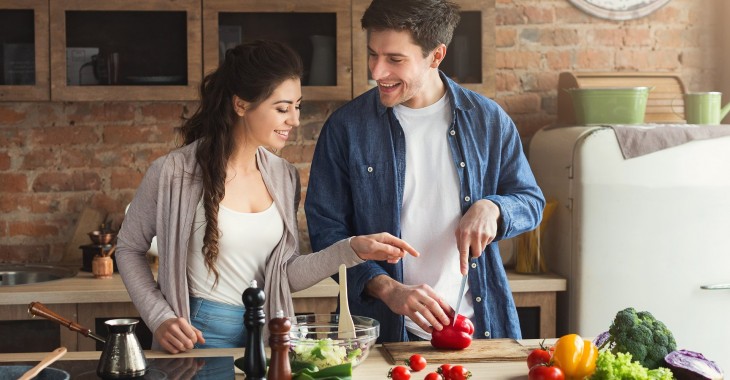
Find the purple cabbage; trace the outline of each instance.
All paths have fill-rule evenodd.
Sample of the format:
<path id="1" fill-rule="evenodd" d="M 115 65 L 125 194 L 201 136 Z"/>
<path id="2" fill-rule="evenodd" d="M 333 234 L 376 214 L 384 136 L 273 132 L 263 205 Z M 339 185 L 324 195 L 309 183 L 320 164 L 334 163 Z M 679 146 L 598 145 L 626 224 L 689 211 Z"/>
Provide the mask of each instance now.
<path id="1" fill-rule="evenodd" d="M 683 349 L 674 351 L 666 355 L 664 359 L 670 369 L 678 380 L 714 380 L 723 379 L 723 372 L 715 362 L 706 358 L 700 353 Z"/>
<path id="2" fill-rule="evenodd" d="M 600 334 L 593 340 L 593 344 L 599 348 L 609 339 L 610 335 L 609 331 L 604 331 L 604 332 Z"/>

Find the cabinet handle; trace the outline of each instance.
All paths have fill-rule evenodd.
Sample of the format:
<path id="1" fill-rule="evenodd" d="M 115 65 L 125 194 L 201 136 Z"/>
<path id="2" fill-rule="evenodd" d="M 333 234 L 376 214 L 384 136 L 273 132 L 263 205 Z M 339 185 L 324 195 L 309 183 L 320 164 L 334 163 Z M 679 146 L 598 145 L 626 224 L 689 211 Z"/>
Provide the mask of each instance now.
<path id="1" fill-rule="evenodd" d="M 730 283 L 725 283 L 727 284 L 721 284 L 703 285 L 702 284 L 701 289 L 710 290 L 730 290 Z"/>

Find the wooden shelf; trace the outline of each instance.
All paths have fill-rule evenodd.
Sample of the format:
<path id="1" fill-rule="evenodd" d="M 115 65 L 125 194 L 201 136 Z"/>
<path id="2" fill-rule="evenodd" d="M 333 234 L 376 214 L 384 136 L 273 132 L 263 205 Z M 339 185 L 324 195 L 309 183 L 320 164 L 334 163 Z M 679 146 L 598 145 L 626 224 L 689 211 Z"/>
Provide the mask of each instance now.
<path id="1" fill-rule="evenodd" d="M 204 72 L 209 73 L 219 66 L 220 44 L 219 26 L 221 19 L 242 28 L 242 42 L 258 39 L 267 39 L 278 40 L 286 43 L 299 52 L 303 59 L 305 68 L 305 76 L 302 89 L 304 100 L 346 100 L 352 97 L 352 77 L 350 3 L 338 0 L 323 0 L 295 2 L 284 0 L 255 1 L 245 2 L 234 0 L 203 0 L 204 62 Z M 308 33 L 325 34 L 335 38 L 335 55 L 336 85 L 308 85 L 307 80 L 311 67 L 312 53 Z M 257 28 L 248 28 L 240 22 L 236 23 L 236 19 L 240 20 L 248 18 L 252 20 L 258 18 L 258 23 L 265 23 Z M 322 25 L 317 21 L 326 18 L 326 14 L 332 15 L 332 21 Z M 291 18 L 292 14 L 299 16 L 299 20 Z M 288 28 L 281 27 L 288 24 Z"/>
<path id="2" fill-rule="evenodd" d="M 50 7 L 50 29 L 51 99 L 66 101 L 114 100 L 197 100 L 197 90 L 202 77 L 201 48 L 201 12 L 199 0 L 162 0 L 111 2 L 100 2 L 93 0 L 53 0 Z M 112 52 L 119 52 L 119 81 L 115 84 L 85 85 L 70 83 L 67 74 L 67 51 L 69 47 L 98 47 L 101 58 Z M 164 57 L 169 45 L 174 46 L 175 41 L 181 44 L 183 52 L 173 57 L 176 62 L 165 62 Z M 182 18 L 182 30 L 160 30 L 179 14 Z M 169 66 L 185 62 L 180 73 Z M 135 16 L 145 19 L 134 23 Z M 156 16 L 161 24 L 152 21 Z M 157 33 L 147 33 L 153 29 Z M 144 54 L 154 55 L 145 58 Z"/>
<path id="3" fill-rule="evenodd" d="M 33 25 L 27 27 L 33 29 L 35 80 L 33 84 L 25 85 L 0 85 L 0 101 L 42 101 L 49 100 L 50 96 L 49 85 L 49 36 L 48 31 L 49 19 L 49 15 L 48 11 L 49 7 L 47 0 L 0 0 L 0 12 L 16 10 L 29 10 L 33 12 Z"/>
<path id="4" fill-rule="evenodd" d="M 36 79 L 34 85 L 0 85 L 0 101 L 98 101 L 197 100 L 202 76 L 218 67 L 222 51 L 233 45 L 224 45 L 222 50 L 219 27 L 223 27 L 223 41 L 233 43 L 265 38 L 286 41 L 302 56 L 305 67 L 303 82 L 303 96 L 305 100 L 349 100 L 368 90 L 367 35 L 360 27 L 360 20 L 370 0 L 317 0 L 305 2 L 294 2 L 287 0 L 248 1 L 230 0 L 129 0 L 121 2 L 101 2 L 94 0 L 0 0 L 0 10 L 33 10 Z M 462 7 L 462 18 L 441 68 L 465 87 L 490 97 L 495 96 L 495 0 L 455 0 Z M 98 58 L 102 61 L 112 53 L 118 53 L 117 80 L 109 82 L 103 74 L 92 76 L 88 86 L 82 81 L 69 84 L 69 80 L 80 76 L 67 74 L 67 48 L 98 48 Z M 312 86 L 312 67 L 322 67 L 313 58 L 327 55 L 314 55 L 315 45 L 310 38 L 316 34 L 334 38 L 334 69 L 327 71 L 326 80 L 315 80 Z M 167 28 L 164 19 L 182 13 L 184 27 Z M 148 21 L 149 17 L 160 17 L 161 22 Z M 94 55 L 94 49 L 89 51 L 87 61 Z M 94 65 L 87 65 L 84 70 L 92 70 Z M 103 73 L 106 65 L 98 65 Z M 168 49 L 178 49 L 170 55 Z M 157 58 L 143 56 L 159 54 Z"/>

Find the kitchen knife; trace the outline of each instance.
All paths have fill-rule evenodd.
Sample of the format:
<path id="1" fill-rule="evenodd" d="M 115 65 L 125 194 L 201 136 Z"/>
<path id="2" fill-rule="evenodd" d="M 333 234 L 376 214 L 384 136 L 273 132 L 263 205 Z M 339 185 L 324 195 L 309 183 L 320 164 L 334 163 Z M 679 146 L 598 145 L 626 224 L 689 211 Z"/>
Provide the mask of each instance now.
<path id="1" fill-rule="evenodd" d="M 464 291 L 466 283 L 468 277 L 468 273 L 462 277 L 459 293 L 459 297 L 458 298 L 452 323 L 452 327 L 454 325 L 457 318 L 464 294 Z"/>

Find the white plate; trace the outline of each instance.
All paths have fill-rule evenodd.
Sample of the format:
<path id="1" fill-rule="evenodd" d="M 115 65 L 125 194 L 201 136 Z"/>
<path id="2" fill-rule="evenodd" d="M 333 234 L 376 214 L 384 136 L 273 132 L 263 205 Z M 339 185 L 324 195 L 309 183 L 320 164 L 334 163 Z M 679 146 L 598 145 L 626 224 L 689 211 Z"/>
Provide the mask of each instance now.
<path id="1" fill-rule="evenodd" d="M 130 83 L 137 84 L 163 84 L 178 83 L 182 81 L 182 76 L 129 76 L 126 78 Z"/>

